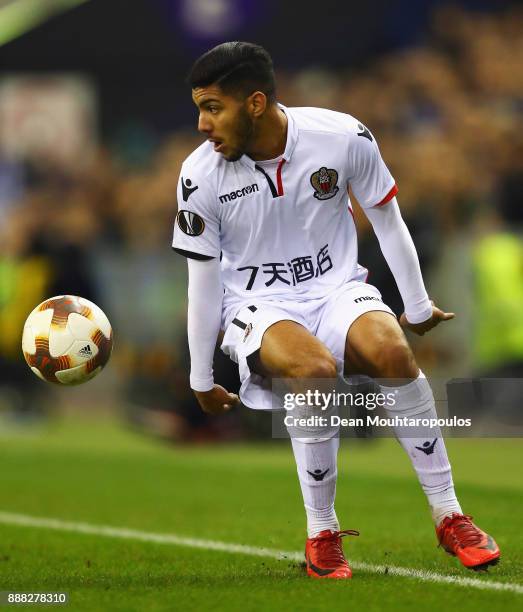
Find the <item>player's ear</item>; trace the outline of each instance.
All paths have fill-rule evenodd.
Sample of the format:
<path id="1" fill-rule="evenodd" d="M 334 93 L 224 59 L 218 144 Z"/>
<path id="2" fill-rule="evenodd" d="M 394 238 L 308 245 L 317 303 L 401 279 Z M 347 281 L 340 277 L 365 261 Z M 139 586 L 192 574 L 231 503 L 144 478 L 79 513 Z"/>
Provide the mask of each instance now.
<path id="1" fill-rule="evenodd" d="M 247 99 L 247 107 L 250 113 L 253 118 L 258 118 L 263 115 L 266 109 L 267 105 L 267 97 L 263 92 L 259 91 L 254 91 Z"/>

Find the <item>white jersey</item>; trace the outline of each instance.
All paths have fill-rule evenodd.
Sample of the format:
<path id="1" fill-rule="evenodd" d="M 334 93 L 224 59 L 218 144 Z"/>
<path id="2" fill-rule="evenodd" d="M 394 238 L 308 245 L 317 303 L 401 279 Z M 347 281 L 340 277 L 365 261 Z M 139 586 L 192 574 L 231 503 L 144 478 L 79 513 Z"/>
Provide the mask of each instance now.
<path id="1" fill-rule="evenodd" d="M 230 162 L 214 151 L 212 143 L 204 142 L 183 162 L 178 189 L 178 212 L 174 230 L 173 248 L 193 257 L 220 257 L 224 287 L 224 310 L 236 304 L 264 301 L 304 301 L 323 297 L 350 280 L 364 280 L 367 271 L 357 264 L 357 238 L 348 191 L 349 185 L 363 208 L 384 204 L 398 192 L 394 180 L 382 159 L 375 139 L 366 127 L 352 116 L 320 108 L 288 108 L 280 106 L 288 118 L 287 142 L 283 156 L 272 162 L 256 162 L 245 155 L 235 162 Z"/>

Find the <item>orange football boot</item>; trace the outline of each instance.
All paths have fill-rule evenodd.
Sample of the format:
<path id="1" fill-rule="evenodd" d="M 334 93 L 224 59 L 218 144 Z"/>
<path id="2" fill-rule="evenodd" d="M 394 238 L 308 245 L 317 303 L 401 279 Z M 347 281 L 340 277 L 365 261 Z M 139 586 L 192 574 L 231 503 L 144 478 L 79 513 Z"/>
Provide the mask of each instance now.
<path id="1" fill-rule="evenodd" d="M 308 538 L 306 542 L 305 555 L 307 567 L 307 574 L 312 577 L 317 578 L 348 579 L 352 577 L 352 572 L 344 555 L 341 542 L 341 538 L 348 535 L 358 536 L 359 532 L 352 530 L 334 531 L 324 530 L 317 536 L 313 538 Z"/>
<path id="2" fill-rule="evenodd" d="M 500 550 L 493 538 L 478 528 L 472 521 L 472 516 L 455 513 L 450 517 L 446 517 L 436 528 L 436 534 L 440 545 L 450 554 L 458 557 L 462 564 L 466 567 L 477 571 L 485 569 L 489 566 L 498 564 L 500 557 Z"/>

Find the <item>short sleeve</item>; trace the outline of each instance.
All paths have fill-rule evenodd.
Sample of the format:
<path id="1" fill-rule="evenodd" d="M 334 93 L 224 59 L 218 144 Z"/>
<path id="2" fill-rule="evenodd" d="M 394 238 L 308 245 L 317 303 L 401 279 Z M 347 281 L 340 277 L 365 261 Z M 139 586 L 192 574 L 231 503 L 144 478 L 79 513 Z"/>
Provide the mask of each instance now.
<path id="1" fill-rule="evenodd" d="M 177 193 L 178 209 L 174 226 L 172 246 L 176 251 L 182 251 L 186 256 L 190 253 L 207 257 L 219 257 L 221 249 L 219 228 L 220 224 L 215 197 L 207 181 L 203 179 L 191 178 L 190 173 L 185 171 L 182 165 L 182 169 L 178 184 Z"/>
<path id="2" fill-rule="evenodd" d="M 382 158 L 375 138 L 363 124 L 358 123 L 356 132 L 350 134 L 348 169 L 348 181 L 356 198 L 363 208 L 368 208 L 386 203 L 396 195 L 397 191 L 395 181 Z"/>

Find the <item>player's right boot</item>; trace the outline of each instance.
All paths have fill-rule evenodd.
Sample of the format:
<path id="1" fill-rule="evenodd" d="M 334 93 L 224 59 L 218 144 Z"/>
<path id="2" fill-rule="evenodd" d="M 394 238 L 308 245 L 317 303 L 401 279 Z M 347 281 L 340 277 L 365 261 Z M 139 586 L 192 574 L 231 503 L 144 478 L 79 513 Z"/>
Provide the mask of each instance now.
<path id="1" fill-rule="evenodd" d="M 308 538 L 306 542 L 305 555 L 307 567 L 307 574 L 314 578 L 348 579 L 352 577 L 352 572 L 344 555 L 341 542 L 341 538 L 347 535 L 359 536 L 359 532 L 352 530 L 335 531 L 325 530 L 313 538 Z"/>
<path id="2" fill-rule="evenodd" d="M 475 570 L 482 570 L 491 565 L 496 565 L 500 558 L 500 550 L 493 538 L 477 527 L 472 521 L 472 516 L 455 513 L 450 517 L 446 517 L 436 528 L 436 532 L 439 543 L 450 555 L 457 556 L 465 567 Z"/>

